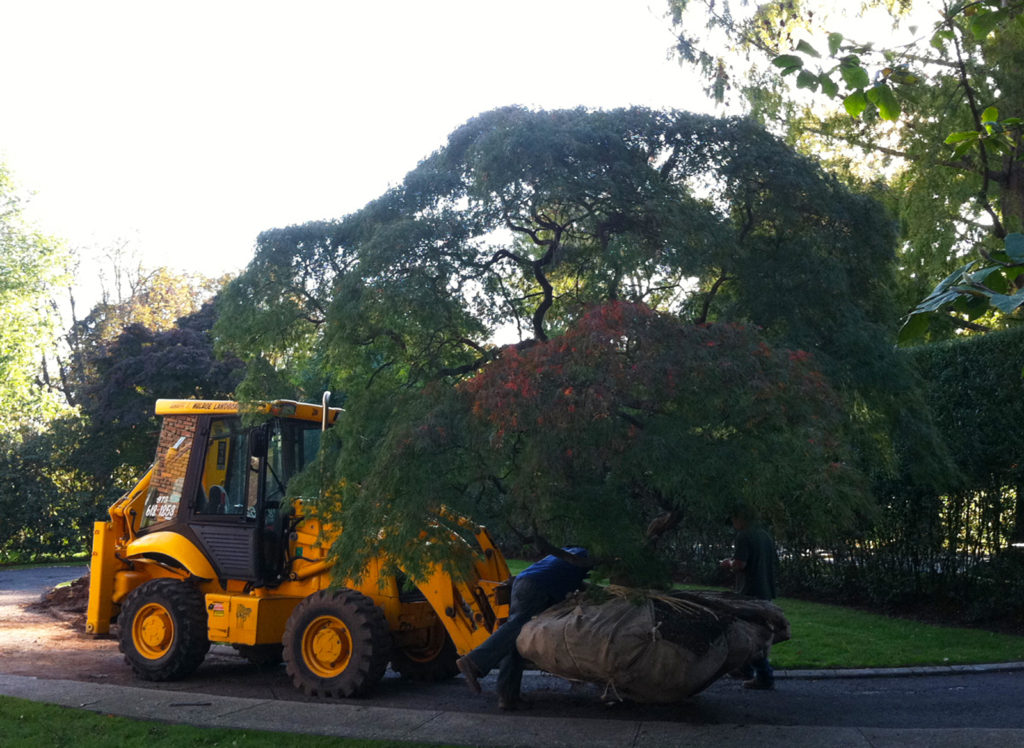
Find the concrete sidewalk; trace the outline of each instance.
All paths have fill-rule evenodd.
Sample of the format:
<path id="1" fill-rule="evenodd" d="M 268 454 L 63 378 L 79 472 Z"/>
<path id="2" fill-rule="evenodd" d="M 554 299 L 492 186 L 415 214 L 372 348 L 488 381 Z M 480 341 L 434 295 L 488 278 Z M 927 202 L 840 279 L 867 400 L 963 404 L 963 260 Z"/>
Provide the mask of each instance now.
<path id="1" fill-rule="evenodd" d="M 232 697 L 0 674 L 0 695 L 4 695 L 131 718 L 208 727 L 265 730 L 352 738 L 409 741 L 477 746 L 585 746 L 592 748 L 654 747 L 687 745 L 730 746 L 842 746 L 847 747 L 1005 745 L 1024 745 L 1024 729 L 891 729 L 817 726 L 699 725 L 671 722 L 533 717 L 527 714 L 475 714 L 439 711 L 400 709 L 344 704 L 291 702 Z"/>

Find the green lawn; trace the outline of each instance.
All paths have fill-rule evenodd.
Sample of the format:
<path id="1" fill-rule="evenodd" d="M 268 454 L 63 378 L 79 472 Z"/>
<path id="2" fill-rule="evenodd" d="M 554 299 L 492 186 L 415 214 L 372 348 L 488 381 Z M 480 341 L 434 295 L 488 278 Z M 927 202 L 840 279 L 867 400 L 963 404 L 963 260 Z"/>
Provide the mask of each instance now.
<path id="1" fill-rule="evenodd" d="M 417 742 L 359 740 L 309 735 L 173 725 L 98 714 L 89 711 L 36 703 L 22 699 L 0 696 L 0 744 L 7 748 L 38 748 L 42 746 L 49 748 L 109 748 L 113 746 L 147 748 L 151 746 L 187 748 L 209 746 L 223 746 L 227 748 L 281 748 L 286 745 L 307 748 L 335 747 L 346 748 L 405 748 L 437 745 Z"/>
<path id="2" fill-rule="evenodd" d="M 791 622 L 792 639 L 773 648 L 771 658 L 774 666 L 784 668 L 895 667 L 917 665 L 942 665 L 1024 661 L 1024 637 L 1000 634 L 974 629 L 940 626 L 864 612 L 843 607 L 786 598 L 776 600 Z"/>

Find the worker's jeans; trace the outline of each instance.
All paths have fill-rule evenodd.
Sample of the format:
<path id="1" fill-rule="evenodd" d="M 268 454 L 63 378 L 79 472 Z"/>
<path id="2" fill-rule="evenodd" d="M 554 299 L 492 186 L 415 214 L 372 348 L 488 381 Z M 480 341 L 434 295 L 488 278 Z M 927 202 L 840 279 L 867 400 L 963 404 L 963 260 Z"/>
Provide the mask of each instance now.
<path id="1" fill-rule="evenodd" d="M 482 644 L 466 655 L 482 677 L 496 666 L 500 666 L 498 680 L 498 695 L 509 702 L 519 698 L 524 662 L 516 647 L 516 640 L 522 628 L 531 618 L 557 602 L 544 588 L 529 577 L 515 579 L 511 590 L 509 619 Z"/>
<path id="2" fill-rule="evenodd" d="M 755 680 L 762 685 L 770 685 L 774 684 L 774 672 L 771 666 L 766 652 L 764 656 L 754 659 L 750 663 L 750 667 L 752 668 Z"/>

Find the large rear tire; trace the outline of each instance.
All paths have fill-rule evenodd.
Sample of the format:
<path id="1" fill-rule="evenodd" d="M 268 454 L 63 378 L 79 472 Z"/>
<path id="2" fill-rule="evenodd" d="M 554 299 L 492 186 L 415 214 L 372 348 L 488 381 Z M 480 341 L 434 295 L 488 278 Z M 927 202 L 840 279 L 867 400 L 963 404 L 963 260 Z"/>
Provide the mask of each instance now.
<path id="1" fill-rule="evenodd" d="M 347 698 L 363 696 L 369 693 L 383 677 L 390 654 L 390 639 L 387 622 L 382 611 L 369 598 L 353 590 L 343 589 L 336 591 L 320 591 L 308 597 L 297 606 L 287 622 L 283 641 L 286 669 L 296 686 L 311 696 Z"/>
<path id="2" fill-rule="evenodd" d="M 449 679 L 460 673 L 457 666 L 458 653 L 454 644 L 440 620 L 437 620 L 425 635 L 424 640 L 419 646 L 409 646 L 393 649 L 391 667 L 404 678 L 416 681 L 433 682 Z"/>
<path id="3" fill-rule="evenodd" d="M 144 583 L 126 597 L 119 615 L 119 647 L 135 674 L 144 679 L 154 681 L 176 680 L 188 676 L 199 667 L 210 647 L 207 631 L 207 618 L 202 593 L 188 582 L 170 579 L 159 579 Z"/>

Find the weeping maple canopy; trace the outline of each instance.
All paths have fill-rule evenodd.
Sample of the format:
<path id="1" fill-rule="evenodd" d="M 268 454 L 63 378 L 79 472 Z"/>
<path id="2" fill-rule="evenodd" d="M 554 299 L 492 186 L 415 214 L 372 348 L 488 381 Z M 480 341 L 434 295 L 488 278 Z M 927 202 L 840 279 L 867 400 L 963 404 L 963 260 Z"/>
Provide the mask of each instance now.
<path id="1" fill-rule="evenodd" d="M 865 506 L 862 475 L 896 460 L 890 429 L 896 401 L 905 422 L 912 382 L 892 351 L 894 313 L 887 293 L 895 227 L 874 202 L 851 191 L 749 121 L 643 109 L 538 111 L 507 107 L 472 118 L 389 192 L 345 218 L 268 231 L 259 237 L 253 261 L 222 295 L 217 337 L 249 365 L 242 397 L 315 397 L 321 388 L 343 393 L 347 413 L 325 458 L 326 474 L 345 489 L 337 518 L 347 528 L 337 549 L 343 574 L 356 570 L 368 554 L 385 548 L 408 566 L 451 555 L 438 544 L 414 543 L 426 512 L 445 504 L 529 535 L 594 544 L 633 569 L 657 567 L 645 528 L 652 516 L 669 511 L 674 521 L 707 522 L 740 497 L 756 502 L 774 521 L 823 532 L 850 519 Z M 620 368 L 633 355 L 637 370 Z M 593 343 L 572 350 L 576 337 Z"/>
<path id="2" fill-rule="evenodd" d="M 425 512 L 442 500 L 487 519 L 504 535 L 585 543 L 596 558 L 615 559 L 616 572 L 636 583 L 661 582 L 669 567 L 657 551 L 658 536 L 676 525 L 720 525 L 737 500 L 759 508 L 781 530 L 795 524 L 804 533 L 823 537 L 870 509 L 863 477 L 849 462 L 849 448 L 842 437 L 845 414 L 840 400 L 805 351 L 774 348 L 754 328 L 730 323 L 696 325 L 638 304 L 611 302 L 591 308 L 558 338 L 521 350 L 511 345 L 475 376 L 453 387 L 434 384 L 391 402 L 372 454 L 342 450 L 340 472 L 361 477 L 359 488 L 345 492 L 345 516 L 362 528 L 384 528 L 383 534 L 345 533 L 337 549 L 342 558 L 363 558 L 382 551 L 396 557 L 429 558 L 430 549 L 408 541 L 422 531 Z"/>

